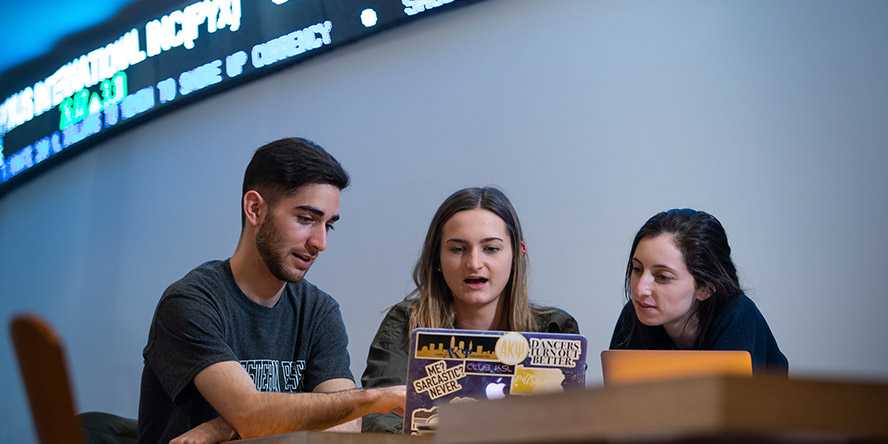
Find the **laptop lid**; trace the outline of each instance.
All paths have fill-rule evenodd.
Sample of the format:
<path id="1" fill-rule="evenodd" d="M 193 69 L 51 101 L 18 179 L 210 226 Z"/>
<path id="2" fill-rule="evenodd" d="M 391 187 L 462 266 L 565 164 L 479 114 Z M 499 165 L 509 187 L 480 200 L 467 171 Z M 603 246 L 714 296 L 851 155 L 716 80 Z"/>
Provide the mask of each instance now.
<path id="1" fill-rule="evenodd" d="M 746 351 L 672 350 L 605 350 L 601 354 L 604 385 L 717 374 L 726 374 L 752 376 L 751 355 Z"/>
<path id="2" fill-rule="evenodd" d="M 582 335 L 549 333 L 488 331 L 420 328 L 411 332 L 407 374 L 407 396 L 404 420 L 404 432 L 412 434 L 432 433 L 437 425 L 437 406 L 443 403 L 470 402 L 485 399 L 497 399 L 509 395 L 524 395 L 555 392 L 585 386 L 586 340 Z"/>

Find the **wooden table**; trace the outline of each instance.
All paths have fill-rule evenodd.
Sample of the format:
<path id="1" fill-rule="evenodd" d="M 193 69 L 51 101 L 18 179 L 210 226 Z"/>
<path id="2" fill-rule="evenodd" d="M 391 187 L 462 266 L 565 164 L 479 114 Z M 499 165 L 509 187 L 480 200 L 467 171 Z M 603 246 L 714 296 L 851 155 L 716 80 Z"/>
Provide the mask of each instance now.
<path id="1" fill-rule="evenodd" d="M 710 376 L 701 378 L 601 387 L 566 393 L 459 404 L 440 406 L 440 426 L 435 442 L 443 444 L 545 443 L 562 442 L 859 442 L 888 442 L 888 384 L 771 377 Z"/>
<path id="2" fill-rule="evenodd" d="M 284 434 L 228 442 L 232 444 L 336 444 L 432 444 L 432 437 L 413 437 L 402 434 L 364 433 L 311 432 L 296 432 Z"/>
<path id="3" fill-rule="evenodd" d="M 888 443 L 888 383 L 870 383 L 773 377 L 710 376 L 701 378 L 600 387 L 560 394 L 525 397 L 516 396 L 501 400 L 440 406 L 440 429 L 434 437 L 412 437 L 401 434 L 361 434 L 318 432 L 301 432 L 244 440 L 236 443 L 273 444 L 434 444 L 563 443 L 667 443 L 671 444 L 730 443 Z"/>

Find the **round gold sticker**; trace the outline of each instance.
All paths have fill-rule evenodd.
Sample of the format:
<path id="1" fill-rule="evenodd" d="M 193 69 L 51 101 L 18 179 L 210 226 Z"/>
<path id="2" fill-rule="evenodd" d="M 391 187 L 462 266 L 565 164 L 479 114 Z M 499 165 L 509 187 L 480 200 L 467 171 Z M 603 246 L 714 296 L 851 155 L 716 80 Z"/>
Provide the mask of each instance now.
<path id="1" fill-rule="evenodd" d="M 517 365 L 525 360 L 529 351 L 529 346 L 525 337 L 519 333 L 513 332 L 508 332 L 498 339 L 495 346 L 495 353 L 499 361 L 509 365 Z"/>

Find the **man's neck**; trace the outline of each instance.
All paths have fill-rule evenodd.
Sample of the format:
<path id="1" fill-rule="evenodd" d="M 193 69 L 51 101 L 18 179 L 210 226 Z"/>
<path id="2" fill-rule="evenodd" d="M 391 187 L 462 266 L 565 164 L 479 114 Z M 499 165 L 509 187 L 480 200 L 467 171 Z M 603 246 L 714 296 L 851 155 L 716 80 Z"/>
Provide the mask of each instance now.
<path id="1" fill-rule="evenodd" d="M 286 283 L 278 279 L 270 272 L 253 244 L 246 242 L 242 238 L 230 260 L 230 265 L 236 284 L 251 301 L 261 305 L 270 307 L 275 305 L 279 299 Z"/>

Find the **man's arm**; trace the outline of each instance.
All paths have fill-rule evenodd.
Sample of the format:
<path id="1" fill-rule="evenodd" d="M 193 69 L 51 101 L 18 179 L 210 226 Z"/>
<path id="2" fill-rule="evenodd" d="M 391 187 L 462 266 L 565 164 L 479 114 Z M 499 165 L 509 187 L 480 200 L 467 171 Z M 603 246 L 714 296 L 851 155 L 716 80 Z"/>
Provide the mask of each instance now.
<path id="1" fill-rule="evenodd" d="M 200 425 L 171 441 L 170 444 L 192 444 L 215 443 L 231 440 L 237 436 L 231 426 L 221 416 Z M 336 378 L 321 383 L 315 388 L 314 393 L 332 393 L 349 390 L 354 390 L 356 386 L 352 380 L 345 378 Z M 324 431 L 334 432 L 361 433 L 362 417 L 357 419 L 330 428 Z"/>
<path id="2" fill-rule="evenodd" d="M 332 393 L 356 389 L 355 383 L 351 379 L 343 378 L 335 378 L 323 382 L 317 385 L 314 390 L 314 393 Z M 360 418 L 332 427 L 325 431 L 336 432 L 361 433 L 362 418 Z"/>
<path id="3" fill-rule="evenodd" d="M 194 383 L 203 396 L 225 420 L 243 438 L 305 430 L 321 430 L 359 418 L 369 413 L 387 413 L 393 411 L 404 411 L 405 391 L 404 386 L 381 389 L 350 390 L 333 393 L 280 393 L 258 392 L 252 380 L 240 364 L 232 360 L 210 365 L 195 376 Z"/>
<path id="4" fill-rule="evenodd" d="M 235 434 L 233 429 L 227 424 L 223 418 L 218 417 L 214 419 L 203 423 L 170 441 L 170 444 L 214 444 L 235 439 L 237 435 Z"/>

